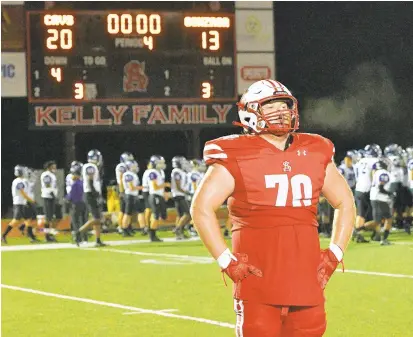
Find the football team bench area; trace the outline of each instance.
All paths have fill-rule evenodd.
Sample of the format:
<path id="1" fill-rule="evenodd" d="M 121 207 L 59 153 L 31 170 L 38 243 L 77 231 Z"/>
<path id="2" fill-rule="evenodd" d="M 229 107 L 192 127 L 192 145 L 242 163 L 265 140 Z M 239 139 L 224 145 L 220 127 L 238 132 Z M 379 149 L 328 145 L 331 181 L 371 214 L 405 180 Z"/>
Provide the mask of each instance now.
<path id="1" fill-rule="evenodd" d="M 159 244 L 150 243 L 142 236 L 122 240 L 118 234 L 105 234 L 104 239 L 110 246 L 98 249 L 90 247 L 78 248 L 70 242 L 70 235 L 58 235 L 59 244 L 26 245 L 26 237 L 10 238 L 8 246 L 2 246 L 2 337 L 40 336 L 44 337 L 103 336 L 180 336 L 234 336 L 235 317 L 231 297 L 231 287 L 225 287 L 217 265 L 210 257 L 198 238 L 178 242 L 169 231 L 161 231 L 159 236 L 166 240 Z M 382 247 L 376 242 L 360 245 L 351 242 L 345 257 L 345 273 L 336 272 L 326 288 L 326 309 L 328 313 L 328 327 L 325 336 L 367 337 L 413 336 L 413 316 L 411 311 L 413 304 L 413 239 L 404 232 L 393 231 L 392 235 L 393 245 Z M 329 239 L 320 238 L 322 246 L 327 246 Z"/>

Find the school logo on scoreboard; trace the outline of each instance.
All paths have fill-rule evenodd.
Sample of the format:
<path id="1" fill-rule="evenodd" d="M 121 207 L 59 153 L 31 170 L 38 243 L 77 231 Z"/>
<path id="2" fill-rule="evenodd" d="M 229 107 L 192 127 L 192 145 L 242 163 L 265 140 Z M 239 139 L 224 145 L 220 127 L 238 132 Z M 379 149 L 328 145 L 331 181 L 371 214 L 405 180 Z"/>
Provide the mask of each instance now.
<path id="1" fill-rule="evenodd" d="M 124 67 L 123 88 L 123 92 L 146 92 L 149 80 L 145 72 L 145 62 L 140 62 L 136 60 L 129 61 Z"/>

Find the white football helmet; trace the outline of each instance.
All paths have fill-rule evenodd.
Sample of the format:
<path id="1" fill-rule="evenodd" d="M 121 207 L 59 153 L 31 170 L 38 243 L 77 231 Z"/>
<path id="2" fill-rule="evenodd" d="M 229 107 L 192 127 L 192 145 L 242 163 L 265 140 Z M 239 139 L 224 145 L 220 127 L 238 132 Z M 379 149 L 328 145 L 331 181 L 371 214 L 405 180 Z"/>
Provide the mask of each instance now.
<path id="1" fill-rule="evenodd" d="M 271 133 L 275 135 L 282 135 L 297 130 L 299 126 L 298 103 L 296 99 L 286 87 L 280 82 L 273 80 L 261 80 L 252 84 L 243 95 L 237 104 L 239 108 L 239 113 L 240 122 L 234 122 L 234 124 L 243 127 L 245 131 L 256 133 Z M 262 114 L 262 105 L 278 100 L 287 102 L 288 110 L 276 110 L 268 113 Z"/>

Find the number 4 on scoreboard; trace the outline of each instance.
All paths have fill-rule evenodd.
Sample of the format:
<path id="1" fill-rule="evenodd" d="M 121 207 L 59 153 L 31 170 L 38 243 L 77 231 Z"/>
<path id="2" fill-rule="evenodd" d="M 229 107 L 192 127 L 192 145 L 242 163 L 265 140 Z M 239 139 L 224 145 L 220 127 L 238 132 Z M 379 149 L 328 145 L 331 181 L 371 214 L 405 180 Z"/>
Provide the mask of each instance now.
<path id="1" fill-rule="evenodd" d="M 151 36 L 144 36 L 143 39 L 143 44 L 147 46 L 149 50 L 153 50 L 153 37 Z"/>
<path id="2" fill-rule="evenodd" d="M 62 80 L 62 69 L 59 67 L 52 67 L 50 70 L 50 72 L 51 76 L 55 78 L 57 82 L 61 82 Z"/>

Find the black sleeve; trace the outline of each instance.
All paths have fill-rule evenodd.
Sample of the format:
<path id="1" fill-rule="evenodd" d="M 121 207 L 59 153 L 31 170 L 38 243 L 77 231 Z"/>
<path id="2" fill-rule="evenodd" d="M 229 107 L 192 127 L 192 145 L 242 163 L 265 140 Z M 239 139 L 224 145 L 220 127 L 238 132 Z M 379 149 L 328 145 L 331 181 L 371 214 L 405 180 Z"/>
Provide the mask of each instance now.
<path id="1" fill-rule="evenodd" d="M 379 185 L 379 192 L 383 194 L 390 195 L 392 195 L 392 193 L 387 191 L 384 189 L 384 185 Z"/>
<path id="2" fill-rule="evenodd" d="M 97 195 L 98 193 L 95 188 L 93 183 L 94 181 L 93 177 L 91 177 L 93 178 L 89 177 L 89 182 L 88 180 L 89 186 L 93 195 Z"/>

